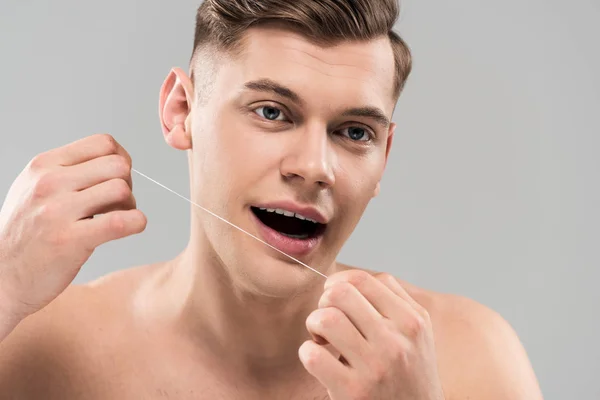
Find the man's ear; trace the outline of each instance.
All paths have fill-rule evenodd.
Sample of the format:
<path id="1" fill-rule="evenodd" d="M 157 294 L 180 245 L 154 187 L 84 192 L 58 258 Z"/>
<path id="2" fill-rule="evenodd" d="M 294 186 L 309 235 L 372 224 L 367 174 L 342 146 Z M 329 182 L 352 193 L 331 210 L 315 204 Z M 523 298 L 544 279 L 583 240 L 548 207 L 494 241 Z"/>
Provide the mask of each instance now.
<path id="1" fill-rule="evenodd" d="M 192 100 L 194 91 L 192 81 L 185 72 L 179 68 L 173 68 L 169 73 L 161 87 L 159 99 L 159 113 L 163 134 L 167 143 L 173 148 L 181 150 L 187 150 L 192 147 L 191 126 L 190 122 L 191 118 Z"/>
<path id="2" fill-rule="evenodd" d="M 394 132 L 395 132 L 396 124 L 392 122 L 389 127 L 387 140 L 386 147 L 384 166 L 383 170 L 385 170 L 390 152 L 393 140 Z M 380 192 L 380 181 L 378 181 L 375 188 L 373 196 L 374 197 L 378 196 Z"/>

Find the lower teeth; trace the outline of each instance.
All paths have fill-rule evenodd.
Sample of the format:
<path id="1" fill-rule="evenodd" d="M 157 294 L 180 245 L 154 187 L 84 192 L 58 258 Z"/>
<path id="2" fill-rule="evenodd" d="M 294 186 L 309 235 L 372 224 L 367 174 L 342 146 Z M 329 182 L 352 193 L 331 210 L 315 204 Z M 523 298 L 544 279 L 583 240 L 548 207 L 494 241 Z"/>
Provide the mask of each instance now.
<path id="1" fill-rule="evenodd" d="M 289 234 L 281 232 L 280 232 L 281 234 L 291 238 L 300 239 L 304 239 L 308 238 L 309 235 L 307 234 L 303 234 L 299 235 Z"/>

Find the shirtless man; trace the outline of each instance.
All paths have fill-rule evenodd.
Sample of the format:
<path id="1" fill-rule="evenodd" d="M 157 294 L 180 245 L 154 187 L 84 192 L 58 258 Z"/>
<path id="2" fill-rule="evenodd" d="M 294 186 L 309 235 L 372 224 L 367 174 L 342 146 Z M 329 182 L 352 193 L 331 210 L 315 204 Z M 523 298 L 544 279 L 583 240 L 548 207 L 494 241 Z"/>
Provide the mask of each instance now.
<path id="1" fill-rule="evenodd" d="M 395 0 L 309 0 L 281 1 L 206 0 L 199 9 L 194 50 L 189 76 L 177 67 L 169 73 L 160 92 L 160 119 L 167 144 L 188 153 L 192 200 L 329 276 L 325 278 L 193 206 L 189 245 L 171 261 L 120 271 L 83 286 L 70 283 L 98 245 L 143 231 L 147 222 L 132 196 L 131 159 L 109 134 L 94 135 L 36 156 L 13 183 L 0 213 L 0 399 L 214 399 L 541 400 L 541 392 L 524 349 L 509 324 L 495 312 L 467 298 L 424 290 L 387 274 L 336 263 L 335 258 L 356 225 L 371 198 L 377 195 L 396 127 L 390 120 L 397 100 L 411 67 L 410 54 L 402 40 L 391 31 L 399 9 Z M 283 210 L 297 215 L 277 214 Z"/>

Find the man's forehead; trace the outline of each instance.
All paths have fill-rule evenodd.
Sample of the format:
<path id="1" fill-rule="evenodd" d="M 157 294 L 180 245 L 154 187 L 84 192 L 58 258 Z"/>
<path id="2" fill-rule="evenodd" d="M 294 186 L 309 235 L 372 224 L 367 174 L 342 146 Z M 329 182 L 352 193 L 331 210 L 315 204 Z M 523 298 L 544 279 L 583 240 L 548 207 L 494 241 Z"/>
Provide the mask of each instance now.
<path id="1" fill-rule="evenodd" d="M 251 54 L 279 51 L 296 51 L 301 52 L 329 64 L 340 64 L 340 57 L 347 66 L 375 66 L 386 60 L 393 62 L 393 56 L 389 39 L 383 37 L 366 41 L 342 41 L 326 45 L 317 43 L 298 33 L 288 30 L 269 27 L 256 27 L 248 30 L 243 37 L 242 41 L 246 50 Z"/>
<path id="2" fill-rule="evenodd" d="M 325 47 L 311 42 L 302 36 L 293 32 L 271 28 L 253 28 L 244 36 L 242 53 L 234 62 L 242 71 L 244 82 L 239 82 L 240 86 L 246 82 L 266 77 L 293 86 L 300 91 L 314 84 L 326 85 L 331 89 L 336 89 L 349 95 L 377 97 L 386 103 L 393 101 L 393 90 L 395 74 L 394 56 L 387 38 L 377 39 L 365 42 L 343 42 Z"/>

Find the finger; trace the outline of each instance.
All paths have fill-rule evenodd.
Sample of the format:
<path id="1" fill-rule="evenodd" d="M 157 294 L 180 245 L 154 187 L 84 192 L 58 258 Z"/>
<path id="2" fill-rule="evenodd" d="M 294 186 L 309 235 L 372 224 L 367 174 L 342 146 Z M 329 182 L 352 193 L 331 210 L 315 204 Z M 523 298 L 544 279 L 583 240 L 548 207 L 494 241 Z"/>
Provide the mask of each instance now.
<path id="1" fill-rule="evenodd" d="M 407 302 L 416 310 L 420 313 L 425 312 L 425 308 L 414 299 L 402 285 L 399 280 L 390 274 L 386 273 L 378 273 L 374 275 L 377 280 L 381 282 L 389 289 L 398 296 L 405 300 Z"/>
<path id="2" fill-rule="evenodd" d="M 50 151 L 48 156 L 54 159 L 56 163 L 62 166 L 67 166 L 79 164 L 88 161 L 92 159 L 111 154 L 119 154 L 128 159 L 131 165 L 131 158 L 125 149 L 109 134 L 97 134 L 78 140 L 67 145 Z"/>
<path id="3" fill-rule="evenodd" d="M 146 216 L 139 210 L 134 209 L 130 210 L 120 210 L 101 215 L 95 218 L 77 221 L 74 226 L 74 234 L 83 239 L 87 248 L 92 250 L 104 243 L 142 232 L 145 229 L 147 222 Z"/>
<path id="4" fill-rule="evenodd" d="M 381 282 L 398 296 L 403 302 L 406 305 L 404 309 L 404 315 L 394 318 L 394 325 L 406 336 L 410 338 L 415 338 L 428 329 L 432 328 L 430 315 L 427 309 L 416 301 L 401 284 L 398 279 L 387 273 L 380 273 L 375 275 L 376 279 Z"/>
<path id="5" fill-rule="evenodd" d="M 312 312 L 308 317 L 306 321 L 306 326 L 309 332 L 314 336 L 317 343 L 319 342 L 319 338 L 323 338 L 327 343 L 332 345 L 347 361 L 351 366 L 357 369 L 361 369 L 361 361 L 368 350 L 368 345 L 364 338 L 343 312 L 337 308 L 331 307 L 326 308 L 320 308 Z"/>
<path id="6" fill-rule="evenodd" d="M 109 180 L 117 178 L 125 180 L 131 189 L 132 188 L 131 171 L 131 165 L 129 160 L 121 155 L 117 154 L 110 154 L 112 155 L 103 156 L 72 166 L 65 168 L 63 171 L 68 187 L 67 189 L 71 191 L 80 191 Z"/>
<path id="7" fill-rule="evenodd" d="M 371 304 L 375 307 L 380 314 L 388 320 L 388 325 L 409 338 L 415 338 L 421 334 L 429 325 L 430 321 L 427 311 L 415 301 L 408 294 L 395 279 L 394 277 L 388 274 L 381 274 L 379 275 L 387 284 L 363 271 L 356 270 L 345 274 L 343 279 L 335 278 L 332 288 L 341 284 L 350 284 L 348 281 L 352 282 L 352 286 L 356 288 L 367 300 Z M 376 337 L 370 338 L 376 341 L 382 339 L 382 336 Z M 381 334 L 384 330 L 374 331 Z M 332 282 L 325 285 L 330 286 Z"/>
<path id="8" fill-rule="evenodd" d="M 384 318 L 364 296 L 359 292 L 357 288 L 347 282 L 339 282 L 325 290 L 318 303 L 319 308 L 335 307 L 341 310 L 364 337 L 369 341 L 378 337 L 377 333 Z"/>
<path id="9" fill-rule="evenodd" d="M 388 286 L 367 272 L 360 270 L 351 270 L 330 276 L 325 284 L 326 289 L 340 283 L 348 283 L 355 287 L 380 314 L 386 318 L 394 320 L 400 318 L 407 312 L 411 313 L 411 305 L 403 296 L 401 292 L 399 294 Z M 404 296 L 410 297 L 406 293 Z"/>
<path id="10" fill-rule="evenodd" d="M 89 214 L 90 219 L 91 218 L 102 214 L 106 214 L 114 211 L 123 210 L 125 211 L 128 210 L 136 209 L 136 201 L 132 194 L 129 198 L 123 201 L 114 203 L 108 203 L 105 207 L 100 207 Z"/>
<path id="11" fill-rule="evenodd" d="M 341 355 L 340 351 L 327 341 L 326 339 L 319 335 L 313 334 L 311 334 L 313 338 L 313 340 L 316 344 L 320 345 L 333 355 L 335 358 L 339 360 L 346 365 L 349 365 L 345 358 Z"/>
<path id="12" fill-rule="evenodd" d="M 76 193 L 74 203 L 76 218 L 81 219 L 112 210 L 119 209 L 126 210 L 135 208 L 136 204 L 130 188 L 124 180 L 120 179 L 113 179 Z"/>
<path id="13" fill-rule="evenodd" d="M 306 370 L 320 382 L 324 387 L 333 392 L 342 392 L 347 384 L 346 384 L 349 368 L 340 362 L 324 348 L 310 339 L 301 345 L 298 352 L 300 359 Z"/>

